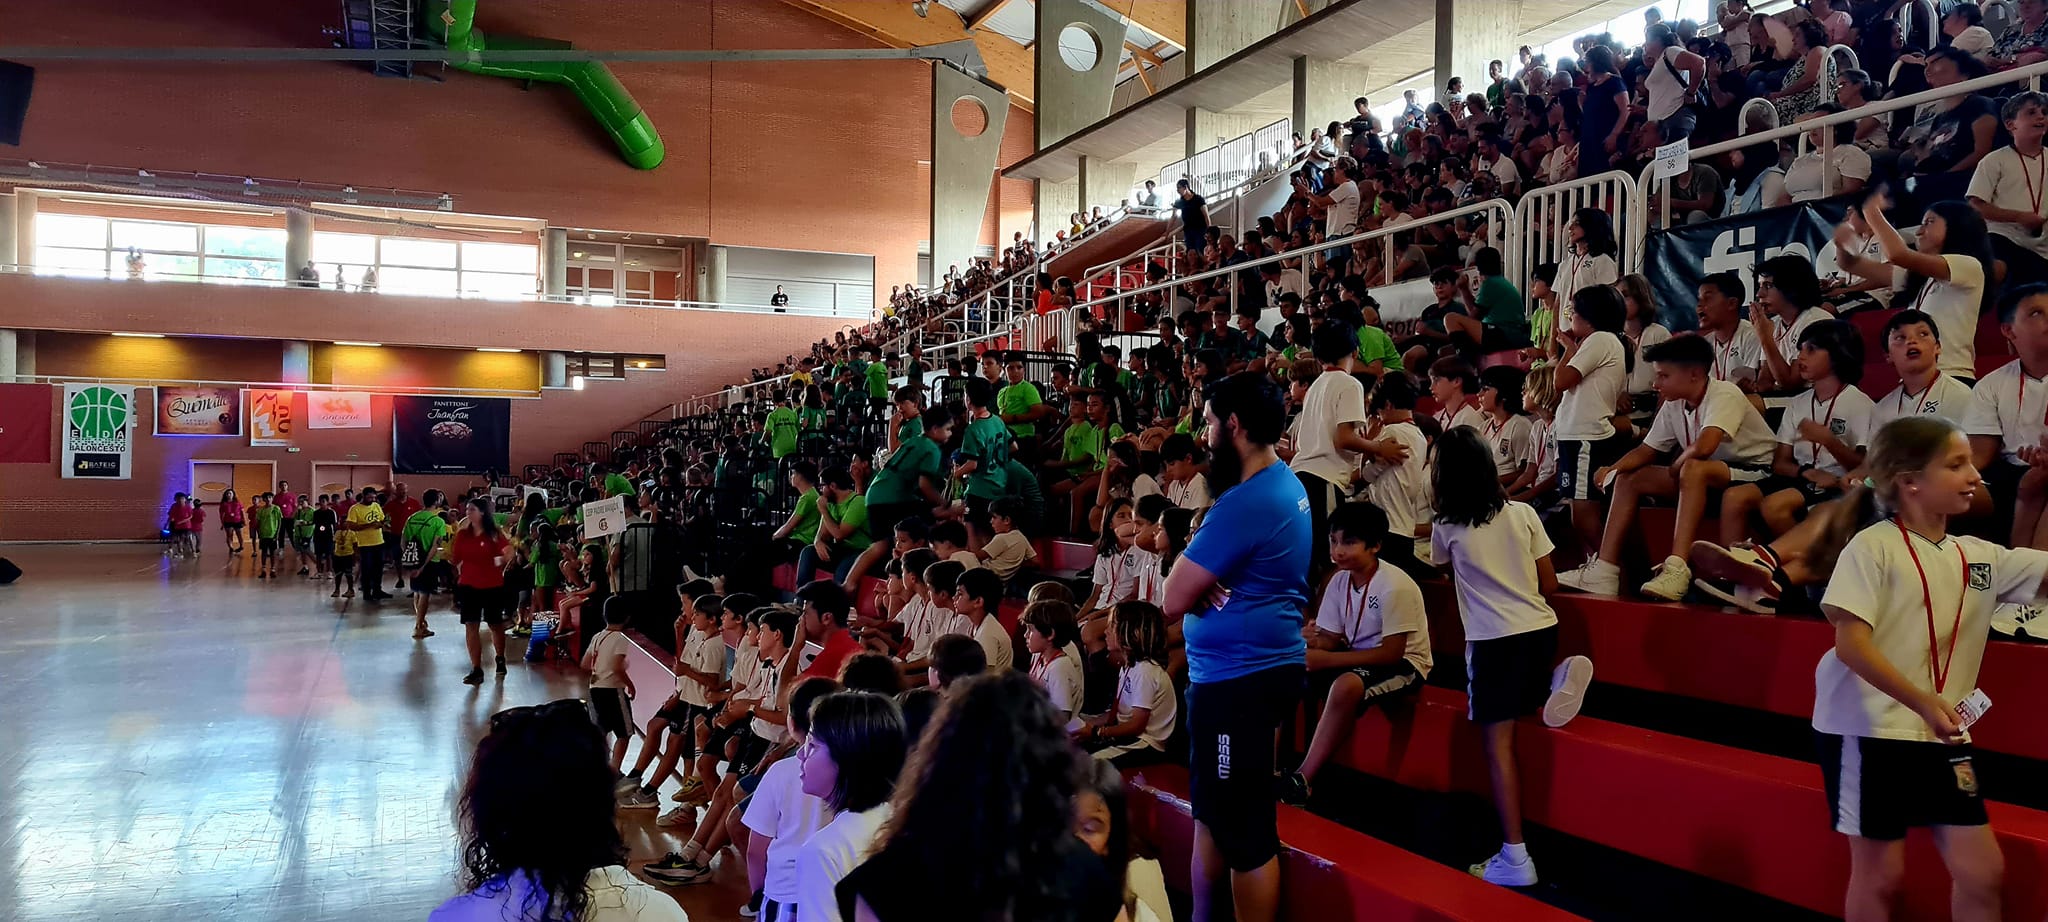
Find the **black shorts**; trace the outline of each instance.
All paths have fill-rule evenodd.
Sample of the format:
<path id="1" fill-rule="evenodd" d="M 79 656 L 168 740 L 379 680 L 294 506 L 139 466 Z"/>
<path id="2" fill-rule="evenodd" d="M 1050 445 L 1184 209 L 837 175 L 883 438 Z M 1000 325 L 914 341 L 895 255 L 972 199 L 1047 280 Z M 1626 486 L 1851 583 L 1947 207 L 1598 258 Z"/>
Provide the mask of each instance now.
<path id="1" fill-rule="evenodd" d="M 1930 826 L 1983 826 L 1989 822 L 1980 791 L 1971 746 L 1932 742 L 1841 736 L 1817 733 L 1818 754 L 1835 831 L 1848 835 L 1886 841 L 1903 839 L 1910 828 Z"/>
<path id="2" fill-rule="evenodd" d="M 1489 724 L 1529 716 L 1541 711 L 1549 696 L 1551 678 L 1557 655 L 1559 629 L 1555 624 L 1534 631 L 1467 643 L 1468 715 L 1474 723 Z"/>
<path id="3" fill-rule="evenodd" d="M 319 557 L 333 557 L 334 541 L 331 535 L 320 535 L 316 534 L 312 540 L 313 551 Z"/>
<path id="4" fill-rule="evenodd" d="M 1795 491 L 1801 496 L 1805 508 L 1810 508 L 1821 503 L 1840 498 L 1844 492 L 1836 487 L 1824 487 L 1816 484 L 1802 476 L 1788 476 L 1774 473 L 1756 483 L 1763 496 L 1768 497 L 1782 492 Z"/>
<path id="5" fill-rule="evenodd" d="M 1361 712 L 1374 704 L 1399 695 L 1419 693 L 1424 678 L 1409 660 L 1404 658 L 1389 664 L 1361 666 L 1344 670 L 1343 673 L 1355 676 L 1363 683 L 1364 693 L 1360 703 Z"/>
<path id="6" fill-rule="evenodd" d="M 745 776 L 752 773 L 774 746 L 770 741 L 754 733 L 749 725 L 750 721 L 743 721 L 735 726 L 740 727 L 740 732 L 732 737 L 734 741 L 734 748 L 728 762 L 725 774 Z"/>
<path id="7" fill-rule="evenodd" d="M 1257 870 L 1279 854 L 1275 777 L 1275 733 L 1300 700 L 1306 670 L 1303 665 L 1286 665 L 1223 681 L 1189 685 L 1186 696 L 1191 752 L 1191 802 L 1195 819 L 1207 828 L 1231 871 Z"/>
<path id="8" fill-rule="evenodd" d="M 454 581 L 453 567 L 447 561 L 430 561 L 409 575 L 411 595 L 432 595 L 439 591 L 439 587 L 451 585 Z"/>
<path id="9" fill-rule="evenodd" d="M 462 624 L 486 623 L 495 627 L 504 623 L 510 615 L 510 593 L 502 587 L 473 587 L 457 585 L 454 589 L 454 599 Z M 420 577 L 415 577 L 415 594 L 422 593 Z"/>
<path id="10" fill-rule="evenodd" d="M 278 551 L 280 547 L 280 543 L 279 538 L 275 537 L 263 538 L 259 537 L 258 542 L 260 550 L 266 553 L 274 553 Z"/>
<path id="11" fill-rule="evenodd" d="M 1636 444 L 1630 434 L 1618 432 L 1608 438 L 1596 441 L 1570 440 L 1557 440 L 1558 457 L 1556 469 L 1559 493 L 1567 500 L 1591 500 L 1600 497 L 1604 491 L 1601 485 L 1592 482 L 1593 475 L 1599 468 L 1612 465 Z"/>
<path id="12" fill-rule="evenodd" d="M 622 688 L 592 687 L 589 691 L 589 706 L 593 722 L 604 732 L 622 738 L 629 738 L 633 734 L 630 702 Z"/>
<path id="13" fill-rule="evenodd" d="M 673 703 L 658 710 L 655 716 L 667 722 L 669 733 L 682 733 L 691 726 L 694 719 L 701 716 L 708 720 L 716 712 L 716 708 L 695 706 L 679 699 Z"/>
<path id="14" fill-rule="evenodd" d="M 1343 488 L 1315 474 L 1296 470 L 1295 475 L 1305 491 L 1308 498 L 1312 534 L 1321 535 L 1328 533 L 1327 525 L 1330 514 L 1346 501 Z M 1310 574 L 1315 575 L 1328 572 L 1332 567 L 1327 553 L 1311 555 Z"/>

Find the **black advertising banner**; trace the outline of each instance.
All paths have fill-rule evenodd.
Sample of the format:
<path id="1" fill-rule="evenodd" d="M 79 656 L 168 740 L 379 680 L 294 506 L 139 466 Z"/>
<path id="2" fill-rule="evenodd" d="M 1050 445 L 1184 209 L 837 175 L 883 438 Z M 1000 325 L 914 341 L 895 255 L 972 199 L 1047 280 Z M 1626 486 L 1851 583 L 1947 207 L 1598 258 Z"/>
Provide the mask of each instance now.
<path id="1" fill-rule="evenodd" d="M 393 397 L 393 471 L 398 474 L 458 474 L 477 475 L 508 470 L 509 462 L 510 399 L 500 398 L 397 396 Z"/>
<path id="2" fill-rule="evenodd" d="M 1750 301 L 1756 297 L 1754 267 L 1769 259 L 1789 253 L 1810 260 L 1821 278 L 1840 273 L 1836 263 L 1832 238 L 1834 228 L 1845 218 L 1849 201 L 1840 198 L 1790 205 L 1649 233 L 1643 265 L 1653 287 L 1663 322 L 1674 331 L 1697 329 L 1697 287 L 1706 275 L 1733 270 L 1741 276 Z"/>

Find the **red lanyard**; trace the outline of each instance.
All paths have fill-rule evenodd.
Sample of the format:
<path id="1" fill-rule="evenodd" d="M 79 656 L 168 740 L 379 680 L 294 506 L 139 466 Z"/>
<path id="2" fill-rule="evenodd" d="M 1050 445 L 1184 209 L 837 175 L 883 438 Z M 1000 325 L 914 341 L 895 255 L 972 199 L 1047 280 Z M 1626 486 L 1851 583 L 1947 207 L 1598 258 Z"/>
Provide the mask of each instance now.
<path id="1" fill-rule="evenodd" d="M 1898 520 L 1894 519 L 1921 581 L 1928 639 L 1930 651 L 1929 657 L 1930 671 L 1937 695 L 1943 693 L 1959 640 L 1960 627 L 1970 581 L 1969 563 L 1959 540 L 1956 546 L 1962 565 L 1958 604 L 1951 630 L 1951 646 L 1945 659 L 1940 657 L 1935 619 L 1928 582 L 1922 565 L 1913 544 L 1913 534 Z"/>
<path id="2" fill-rule="evenodd" d="M 1809 416 L 1826 427 L 1832 420 L 1833 411 L 1843 391 L 1838 390 L 1837 394 L 1832 398 L 1827 406 L 1826 416 L 1817 416 L 1819 409 L 1817 394 L 1811 391 Z M 1814 462 L 1818 464 L 1822 449 L 1820 442 L 1816 440 L 1809 441 L 1814 447 Z M 1846 390 L 1848 385 L 1844 384 L 1841 389 Z"/>
<path id="3" fill-rule="evenodd" d="M 2044 161 L 2042 156 L 2038 154 L 2032 159 L 2019 154 L 2022 175 L 2026 182 L 2033 214 L 2040 215 L 2044 191 L 2048 193 L 2048 161 Z M 2029 159 L 2042 163 L 2042 184 L 2037 187 L 2035 176 L 2026 168 Z"/>
<path id="4" fill-rule="evenodd" d="M 1690 448 L 1698 439 L 1701 429 L 1701 424 L 1697 418 L 1703 406 L 1704 396 L 1700 404 L 1689 411 L 1681 408 L 1679 412 L 1683 421 L 1682 425 L 1688 438 L 1682 448 Z"/>
<path id="5" fill-rule="evenodd" d="M 1342 604 L 1344 617 L 1343 623 L 1346 633 L 1347 645 L 1356 641 L 1352 634 L 1357 627 L 1365 605 L 1364 598 L 1370 583 L 1359 584 L 1355 576 L 1345 573 L 1347 581 L 1351 584 L 1351 588 L 1347 589 L 1345 600 Z M 1354 605 L 1351 601 L 1353 596 L 1357 597 Z"/>
<path id="6" fill-rule="evenodd" d="M 2025 416 L 2025 410 L 2027 383 L 2030 379 L 2023 367 L 2019 374 L 2019 397 L 2016 415 L 2023 420 Z M 2043 425 L 2048 427 L 2048 399 L 2044 400 Z M 2048 398 L 2047 394 L 2043 398 Z"/>
<path id="7" fill-rule="evenodd" d="M 1921 392 L 1916 401 L 1916 406 L 1912 415 L 1922 415 L 1927 401 L 1935 384 L 1941 379 L 1938 373 L 1936 378 Z M 1904 416 L 1904 400 L 1908 396 L 1903 382 L 1899 390 L 1898 407 L 1899 415 Z M 2024 383 L 2022 383 L 2022 398 L 2024 394 Z"/>
<path id="8" fill-rule="evenodd" d="M 1712 337 L 1708 338 L 1709 343 L 1714 346 L 1714 376 L 1716 380 L 1727 381 L 1728 377 L 1727 372 L 1724 366 L 1724 361 L 1730 358 L 1735 347 L 1736 337 L 1735 332 L 1731 332 L 1725 346 L 1713 344 Z"/>

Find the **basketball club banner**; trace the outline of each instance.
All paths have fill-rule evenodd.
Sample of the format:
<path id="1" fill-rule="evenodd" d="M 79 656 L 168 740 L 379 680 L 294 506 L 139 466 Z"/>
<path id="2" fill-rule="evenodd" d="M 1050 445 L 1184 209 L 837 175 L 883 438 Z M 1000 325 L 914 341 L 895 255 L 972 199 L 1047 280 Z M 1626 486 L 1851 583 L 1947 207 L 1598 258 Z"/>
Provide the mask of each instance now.
<path id="1" fill-rule="evenodd" d="M 94 384 L 66 384 L 62 409 L 61 474 L 64 478 L 130 479 L 131 475 L 133 444 L 136 416 L 134 389 Z"/>
<path id="2" fill-rule="evenodd" d="M 367 392 L 310 391 L 308 395 L 308 410 L 305 422 L 308 429 L 364 429 L 372 427 L 371 397 Z"/>
<path id="3" fill-rule="evenodd" d="M 294 428 L 293 401 L 295 392 L 287 390 L 263 389 L 246 389 L 242 392 L 246 400 L 246 411 L 249 424 L 249 445 L 257 447 L 291 445 Z"/>
<path id="4" fill-rule="evenodd" d="M 161 386 L 156 389 L 156 416 L 155 435 L 160 436 L 238 436 L 242 434 L 242 410 L 240 390 L 233 388 L 194 386 Z"/>
<path id="5" fill-rule="evenodd" d="M 1647 237 L 1644 264 L 1661 309 L 1660 320 L 1675 333 L 1698 328 L 1696 310 L 1698 284 L 1708 275 L 1729 270 L 1737 273 L 1751 297 L 1755 295 L 1754 267 L 1771 258 L 1788 254 L 1813 262 L 1823 277 L 1836 269 L 1832 234 L 1847 212 L 1847 200 L 1836 198 L 1795 204 L 1652 232 Z"/>
<path id="6" fill-rule="evenodd" d="M 455 474 L 476 475 L 506 471 L 509 465 L 510 399 L 498 398 L 398 396 L 393 398 L 393 472 L 407 474 Z"/>
<path id="7" fill-rule="evenodd" d="M 51 458 L 50 449 L 53 388 L 46 384 L 11 384 L 0 384 L 0 463 L 21 463 L 48 464 Z"/>

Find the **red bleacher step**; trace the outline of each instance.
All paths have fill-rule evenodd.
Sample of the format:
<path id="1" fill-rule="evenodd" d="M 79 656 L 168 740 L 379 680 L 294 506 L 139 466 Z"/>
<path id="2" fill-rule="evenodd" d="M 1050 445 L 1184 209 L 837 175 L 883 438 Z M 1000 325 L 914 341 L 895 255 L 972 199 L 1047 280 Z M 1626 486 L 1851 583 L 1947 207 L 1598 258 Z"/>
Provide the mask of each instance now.
<path id="1" fill-rule="evenodd" d="M 1550 922 L 1580 918 L 1512 890 L 1485 883 L 1460 870 L 1447 867 L 1302 810 L 1283 806 L 1279 811 L 1279 833 L 1284 846 L 1282 858 L 1283 894 L 1282 919 L 1300 922 L 1347 922 L 1351 920 L 1393 920 L 1397 922 L 1505 922 Z M 1134 833 L 1157 849 L 1169 885 L 1183 893 L 1189 892 L 1193 821 L 1188 801 L 1188 772 L 1179 766 L 1153 766 L 1127 773 L 1130 818 Z"/>
<path id="2" fill-rule="evenodd" d="M 1551 730 L 1532 720 L 1522 722 L 1517 738 L 1526 819 L 1564 833 L 1815 911 L 1840 914 L 1848 876 L 1848 844 L 1831 827 L 1818 766 L 1582 717 L 1562 730 Z M 1477 730 L 1466 717 L 1464 694 L 1426 687 L 1419 697 L 1392 710 L 1375 709 L 1363 716 L 1339 764 L 1421 790 L 1490 796 L 1487 768 Z M 2007 918 L 2039 919 L 2048 906 L 2048 813 L 1993 802 L 1989 813 L 2007 862 L 2005 894 Z M 1908 872 L 1903 899 L 1908 919 L 1947 919 L 1949 880 L 1929 838 L 1918 832 L 1909 838 Z"/>

